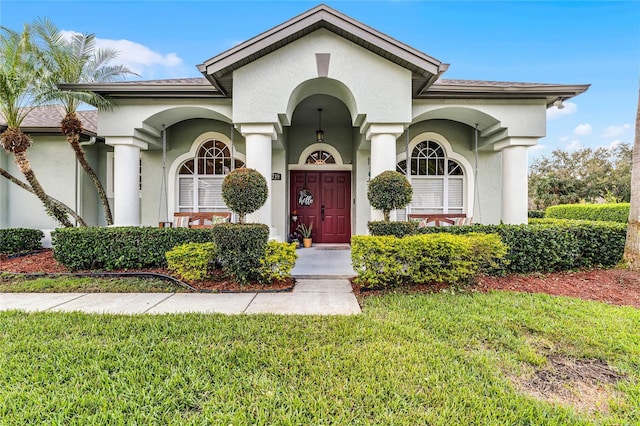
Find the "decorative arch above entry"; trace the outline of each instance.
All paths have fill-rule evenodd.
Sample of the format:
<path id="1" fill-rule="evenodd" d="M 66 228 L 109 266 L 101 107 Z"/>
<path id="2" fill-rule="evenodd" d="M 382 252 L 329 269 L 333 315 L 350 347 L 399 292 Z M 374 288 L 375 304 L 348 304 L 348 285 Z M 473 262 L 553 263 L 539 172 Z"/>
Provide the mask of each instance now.
<path id="1" fill-rule="evenodd" d="M 350 168 L 350 165 L 344 165 L 342 157 L 337 149 L 329 144 L 321 143 L 314 143 L 303 150 L 298 159 L 297 164 L 290 166 L 290 169 L 320 169 L 324 168 L 335 169 L 341 169 Z"/>

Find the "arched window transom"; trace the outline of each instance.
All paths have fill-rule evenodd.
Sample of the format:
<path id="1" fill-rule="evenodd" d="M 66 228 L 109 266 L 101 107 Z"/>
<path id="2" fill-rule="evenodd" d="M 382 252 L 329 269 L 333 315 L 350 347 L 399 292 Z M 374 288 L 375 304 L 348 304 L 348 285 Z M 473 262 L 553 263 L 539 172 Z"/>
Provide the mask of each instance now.
<path id="1" fill-rule="evenodd" d="M 335 159 L 332 154 L 326 151 L 321 150 L 317 150 L 308 156 L 305 162 L 307 164 L 321 165 L 328 164 L 334 164 L 336 163 Z"/>

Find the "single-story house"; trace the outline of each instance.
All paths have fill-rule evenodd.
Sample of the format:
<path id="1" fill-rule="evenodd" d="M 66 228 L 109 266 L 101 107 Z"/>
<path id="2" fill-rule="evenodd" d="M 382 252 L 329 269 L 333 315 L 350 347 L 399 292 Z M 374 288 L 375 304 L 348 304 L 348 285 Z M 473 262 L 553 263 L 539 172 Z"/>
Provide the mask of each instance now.
<path id="1" fill-rule="evenodd" d="M 367 181 L 388 169 L 407 173 L 415 192 L 410 207 L 393 215 L 401 220 L 410 213 L 462 213 L 481 223 L 526 223 L 528 149 L 546 134 L 546 110 L 587 90 L 588 85 L 576 85 L 443 79 L 449 65 L 394 39 L 327 6 L 322 4 L 197 65 L 201 78 L 90 84 L 63 84 L 60 88 L 92 90 L 114 100 L 114 110 L 97 112 L 97 129 L 87 134 L 85 149 L 104 182 L 112 203 L 116 225 L 153 225 L 172 220 L 173 212 L 227 210 L 221 196 L 221 184 L 226 172 L 244 166 L 256 169 L 268 180 L 269 194 L 266 204 L 247 219 L 270 225 L 272 237 L 284 240 L 293 228 L 292 213 L 303 223 L 314 222 L 314 242 L 348 242 L 353 234 L 367 234 L 367 221 L 381 218 L 381 212 L 372 210 L 367 198 Z M 76 172 L 73 156 L 63 137 L 30 129 L 36 142 L 29 152 L 37 174 L 50 194 L 76 207 L 89 224 L 105 224 L 98 199 L 81 170 Z M 0 183 L 0 227 L 55 228 L 35 197 L 3 179 Z M 0 154 L 0 165 L 19 175 L 7 153 Z"/>

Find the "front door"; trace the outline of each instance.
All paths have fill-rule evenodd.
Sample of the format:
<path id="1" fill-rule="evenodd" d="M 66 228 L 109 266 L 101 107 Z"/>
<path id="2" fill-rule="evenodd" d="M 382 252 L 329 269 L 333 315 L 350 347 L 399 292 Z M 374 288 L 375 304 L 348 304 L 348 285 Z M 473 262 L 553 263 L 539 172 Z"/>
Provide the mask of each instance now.
<path id="1" fill-rule="evenodd" d="M 331 171 L 323 172 L 291 171 L 290 202 L 292 210 L 296 210 L 298 214 L 298 222 L 307 225 L 312 222 L 313 226 L 312 238 L 315 243 L 349 243 L 351 236 L 351 216 L 350 212 L 351 188 L 351 179 L 350 172 L 335 172 Z M 292 232 L 298 224 L 292 223 Z"/>

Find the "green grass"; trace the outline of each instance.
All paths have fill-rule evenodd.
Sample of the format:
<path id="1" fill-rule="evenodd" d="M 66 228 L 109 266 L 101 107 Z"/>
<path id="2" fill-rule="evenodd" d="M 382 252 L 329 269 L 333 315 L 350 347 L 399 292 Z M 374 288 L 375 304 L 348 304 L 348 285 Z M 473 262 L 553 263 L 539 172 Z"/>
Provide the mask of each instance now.
<path id="1" fill-rule="evenodd" d="M 640 423 L 640 309 L 541 295 L 498 292 L 487 294 L 388 295 L 366 298 L 363 315 L 344 317 L 322 317 L 255 315 L 232 316 L 210 315 L 115 316 L 74 313 L 44 313 L 0 312 L 0 424 L 139 424 L 304 425 L 317 424 L 380 425 L 631 425 Z M 508 377 L 544 364 L 549 353 L 600 359 L 628 377 L 613 387 L 619 392 L 607 413 L 587 413 L 537 400 L 518 392 Z"/>
<path id="2" fill-rule="evenodd" d="M 77 277 L 46 277 L 30 279 L 26 279 L 17 275 L 13 275 L 6 273 L 0 273 L 0 292 L 38 292 L 42 293 L 69 292 L 175 292 L 187 291 L 182 287 L 159 279 L 138 278 L 134 277 L 120 278 L 99 278 Z"/>

